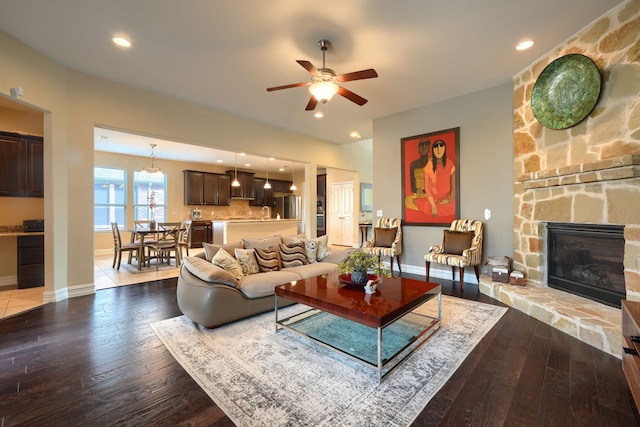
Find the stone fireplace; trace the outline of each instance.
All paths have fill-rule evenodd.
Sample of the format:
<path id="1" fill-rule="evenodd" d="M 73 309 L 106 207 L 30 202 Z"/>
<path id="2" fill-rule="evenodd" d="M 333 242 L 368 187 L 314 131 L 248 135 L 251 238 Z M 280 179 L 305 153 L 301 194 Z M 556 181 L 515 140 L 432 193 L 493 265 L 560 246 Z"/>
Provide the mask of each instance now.
<path id="1" fill-rule="evenodd" d="M 485 280 L 481 282 L 481 291 L 494 297 L 605 351 L 620 357 L 621 347 L 620 310 L 548 287 L 546 236 L 548 223 L 599 224 L 623 227 L 623 271 L 626 299 L 640 301 L 640 96 L 640 0 L 631 0 L 623 3 L 586 27 L 514 77 L 513 115 L 514 178 L 514 269 L 525 272 L 527 287 L 519 289 L 515 286 L 496 286 Z M 594 109 L 583 121 L 568 129 L 558 130 L 544 128 L 535 118 L 531 109 L 531 93 L 537 77 L 547 65 L 557 58 L 570 53 L 580 53 L 592 59 L 598 65 L 602 78 L 600 97 Z"/>

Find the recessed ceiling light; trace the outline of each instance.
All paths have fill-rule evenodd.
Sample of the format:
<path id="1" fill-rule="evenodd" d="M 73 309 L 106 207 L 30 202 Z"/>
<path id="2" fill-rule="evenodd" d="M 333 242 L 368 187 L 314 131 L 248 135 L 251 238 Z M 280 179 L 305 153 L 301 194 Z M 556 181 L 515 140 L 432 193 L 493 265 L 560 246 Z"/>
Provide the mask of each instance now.
<path id="1" fill-rule="evenodd" d="M 531 40 L 524 40 L 516 45 L 516 49 L 520 51 L 525 50 L 533 46 L 534 42 Z"/>
<path id="2" fill-rule="evenodd" d="M 222 159 L 218 159 L 217 162 L 217 163 L 221 163 L 224 161 Z"/>
<path id="3" fill-rule="evenodd" d="M 351 137 L 355 139 L 355 138 L 359 138 L 362 136 L 356 131 L 352 131 L 350 134 Z"/>
<path id="4" fill-rule="evenodd" d="M 267 159 L 272 161 L 276 159 L 273 157 L 270 157 Z"/>
<path id="5" fill-rule="evenodd" d="M 122 36 L 114 36 L 112 39 L 113 42 L 117 45 L 123 47 L 131 47 L 131 43 L 126 37 Z"/>
<path id="6" fill-rule="evenodd" d="M 318 118 L 323 118 L 324 116 L 323 112 L 319 110 L 314 113 L 314 117 L 320 119 Z"/>
<path id="7" fill-rule="evenodd" d="M 252 165 L 249 163 L 245 163 L 244 165 L 245 167 L 249 167 Z"/>
<path id="8" fill-rule="evenodd" d="M 240 156 L 246 156 L 246 153 L 242 152 L 238 153 Z"/>
<path id="9" fill-rule="evenodd" d="M 279 171 L 283 172 L 285 170 L 282 166 L 280 169 L 279 167 Z"/>

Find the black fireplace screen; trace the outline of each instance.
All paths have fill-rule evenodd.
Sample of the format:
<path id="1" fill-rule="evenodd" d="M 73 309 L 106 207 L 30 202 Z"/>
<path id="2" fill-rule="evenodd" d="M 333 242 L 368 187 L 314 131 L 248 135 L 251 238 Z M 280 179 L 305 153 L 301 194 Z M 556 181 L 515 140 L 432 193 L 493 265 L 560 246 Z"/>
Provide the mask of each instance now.
<path id="1" fill-rule="evenodd" d="M 621 300 L 626 297 L 623 260 L 624 254 L 624 226 L 587 224 L 549 223 L 547 227 L 548 233 L 548 285 L 553 288 L 564 290 L 593 300 L 617 307 L 621 307 Z"/>

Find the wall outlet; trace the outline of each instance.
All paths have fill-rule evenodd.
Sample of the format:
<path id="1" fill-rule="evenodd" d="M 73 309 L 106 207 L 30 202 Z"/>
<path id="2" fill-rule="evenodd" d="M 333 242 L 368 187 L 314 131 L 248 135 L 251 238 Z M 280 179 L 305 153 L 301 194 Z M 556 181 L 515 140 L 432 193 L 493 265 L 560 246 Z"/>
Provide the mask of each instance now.
<path id="1" fill-rule="evenodd" d="M 376 213 L 377 217 L 382 217 L 383 215 L 383 210 L 377 210 Z"/>
<path id="2" fill-rule="evenodd" d="M 485 220 L 489 220 L 491 217 L 491 210 L 487 208 L 487 209 L 484 210 L 484 218 Z"/>

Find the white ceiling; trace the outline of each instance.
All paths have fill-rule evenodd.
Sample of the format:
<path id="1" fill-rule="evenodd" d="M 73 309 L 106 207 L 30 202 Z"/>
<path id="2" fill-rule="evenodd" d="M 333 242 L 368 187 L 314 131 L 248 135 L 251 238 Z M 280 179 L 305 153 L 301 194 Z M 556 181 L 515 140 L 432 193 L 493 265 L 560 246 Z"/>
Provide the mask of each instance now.
<path id="1" fill-rule="evenodd" d="M 513 76 L 623 0 L 446 0 L 325 0 L 318 2 L 295 0 L 266 1 L 262 0 L 205 1 L 199 0 L 54 0 L 0 0 L 0 29 L 67 67 L 115 81 L 179 98 L 338 144 L 353 142 L 349 134 L 355 130 L 365 139 L 372 138 L 372 120 L 507 82 Z M 294 61 L 302 58 L 321 68 L 323 58 L 317 42 L 325 37 L 333 44 L 326 54 L 327 66 L 339 74 L 370 68 L 376 69 L 380 78 L 348 82 L 343 86 L 370 100 L 361 107 L 339 96 L 329 102 L 327 116 L 320 120 L 304 110 L 309 98 L 306 86 L 268 93 L 266 87 L 309 81 L 310 75 Z M 132 49 L 124 50 L 112 44 L 111 36 L 124 34 L 133 41 Z M 149 155 L 148 140 L 137 141 L 129 148 L 139 155 Z M 536 41 L 531 49 L 519 53 L 514 46 L 526 37 Z M 172 150 L 169 143 L 158 158 Z"/>

